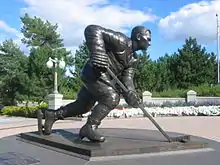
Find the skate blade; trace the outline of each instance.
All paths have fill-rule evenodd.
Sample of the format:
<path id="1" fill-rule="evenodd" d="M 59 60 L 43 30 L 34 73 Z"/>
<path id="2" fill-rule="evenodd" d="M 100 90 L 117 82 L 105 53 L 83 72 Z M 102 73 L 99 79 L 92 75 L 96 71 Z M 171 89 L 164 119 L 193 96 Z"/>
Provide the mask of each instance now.
<path id="1" fill-rule="evenodd" d="M 81 143 L 85 142 L 88 143 L 99 144 L 105 142 L 106 140 L 105 141 L 93 140 L 89 140 L 87 137 L 78 135 L 76 139 L 75 138 L 75 142 Z"/>
<path id="2" fill-rule="evenodd" d="M 86 138 L 78 135 L 75 139 L 74 142 L 76 143 L 80 143 L 87 142 L 83 139 Z"/>

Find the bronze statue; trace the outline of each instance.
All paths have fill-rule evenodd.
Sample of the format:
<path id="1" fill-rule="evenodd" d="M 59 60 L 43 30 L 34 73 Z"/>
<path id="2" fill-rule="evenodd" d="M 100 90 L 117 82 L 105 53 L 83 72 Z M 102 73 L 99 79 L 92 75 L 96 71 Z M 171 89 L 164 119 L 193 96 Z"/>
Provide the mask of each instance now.
<path id="1" fill-rule="evenodd" d="M 96 25 L 90 25 L 85 28 L 84 34 L 86 43 L 90 53 L 90 58 L 84 67 L 81 76 L 83 83 L 83 85 L 78 94 L 76 101 L 59 108 L 56 110 L 46 110 L 45 113 L 44 135 L 50 135 L 52 127 L 55 121 L 70 117 L 81 115 L 87 113 L 92 107 L 91 114 L 87 120 L 86 124 L 80 129 L 79 138 L 82 139 L 85 137 L 94 142 L 105 142 L 105 137 L 99 134 L 97 129 L 101 122 L 109 113 L 112 110 L 119 104 L 121 94 L 129 105 L 133 107 L 138 107 L 139 98 L 133 83 L 133 79 L 137 62 L 137 56 L 135 51 L 142 50 L 146 50 L 150 46 L 151 38 L 151 31 L 143 26 L 137 26 L 132 29 L 131 36 L 130 38 L 120 32 L 115 31 Z M 129 92 L 123 92 L 111 76 L 106 72 L 107 68 L 111 69 L 114 74 L 119 78 L 124 85 L 128 88 Z M 99 104 L 95 105 L 96 101 Z"/>

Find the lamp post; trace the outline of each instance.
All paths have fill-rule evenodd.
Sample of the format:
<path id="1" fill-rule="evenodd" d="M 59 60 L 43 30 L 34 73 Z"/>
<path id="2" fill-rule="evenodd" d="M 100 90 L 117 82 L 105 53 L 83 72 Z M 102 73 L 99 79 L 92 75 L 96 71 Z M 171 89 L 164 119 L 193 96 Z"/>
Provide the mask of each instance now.
<path id="1" fill-rule="evenodd" d="M 219 30 L 219 25 L 218 14 L 216 14 L 216 18 L 217 30 L 217 35 L 216 33 L 217 37 L 217 57 L 218 67 L 218 71 L 217 69 L 218 73 L 218 85 L 220 83 L 220 79 L 219 66 L 219 38 L 220 40 L 219 35 L 220 31 Z"/>
<path id="2" fill-rule="evenodd" d="M 53 66 L 55 71 L 54 72 L 54 92 L 52 93 L 56 94 L 60 93 L 58 92 L 57 77 L 58 77 L 57 70 L 58 67 L 62 69 L 66 68 L 65 67 L 65 62 L 62 57 L 61 61 L 60 59 L 59 61 L 58 58 L 52 59 L 50 56 L 49 59 L 47 63 L 46 64 L 48 68 L 53 68 Z"/>

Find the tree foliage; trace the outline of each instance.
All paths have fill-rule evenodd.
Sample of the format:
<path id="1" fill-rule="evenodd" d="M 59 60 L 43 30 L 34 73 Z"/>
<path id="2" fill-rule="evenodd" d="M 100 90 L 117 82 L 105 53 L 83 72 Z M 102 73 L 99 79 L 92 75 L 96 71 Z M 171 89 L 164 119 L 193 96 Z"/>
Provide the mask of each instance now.
<path id="1" fill-rule="evenodd" d="M 89 57 L 89 51 L 87 46 L 84 40 L 83 42 L 76 51 L 75 55 L 73 59 L 74 71 L 71 72 L 74 78 L 74 80 L 75 90 L 78 91 L 82 85 L 81 76 L 81 72 L 83 67 L 86 63 Z"/>
<path id="2" fill-rule="evenodd" d="M 190 37 L 185 40 L 185 44 L 175 52 L 171 55 L 166 54 L 155 61 L 150 60 L 148 56 L 143 55 L 139 55 L 140 57 L 140 62 L 141 62 L 138 66 L 136 76 L 136 85 L 138 89 L 142 92 L 147 90 L 150 91 L 158 91 L 158 92 L 170 89 L 186 89 L 194 86 L 198 86 L 204 84 L 215 84 L 217 72 L 216 71 L 216 55 L 212 52 L 208 53 L 205 48 L 198 44 L 196 39 Z"/>
<path id="3" fill-rule="evenodd" d="M 21 19 L 23 26 L 21 30 L 25 38 L 22 38 L 22 42 L 28 47 L 30 47 L 30 52 L 28 66 L 28 75 L 35 84 L 32 89 L 31 92 L 34 97 L 39 100 L 44 100 L 47 95 L 52 92 L 53 88 L 53 83 L 54 69 L 48 69 L 46 64 L 50 56 L 52 58 L 64 59 L 65 61 L 69 61 L 70 57 L 68 56 L 71 52 L 63 48 L 64 45 L 59 33 L 57 31 L 58 25 L 53 25 L 48 21 L 44 21 L 40 18 L 36 17 L 31 18 L 27 13 Z M 58 85 L 62 84 L 64 75 L 66 70 L 62 70 L 58 68 L 57 71 L 59 76 L 58 79 L 59 84 Z"/>
<path id="4" fill-rule="evenodd" d="M 187 88 L 191 86 L 197 86 L 201 84 L 211 84 L 215 83 L 216 71 L 215 72 L 216 64 L 215 57 L 214 53 L 207 53 L 205 48 L 201 48 L 203 47 L 197 43 L 196 39 L 188 38 L 190 39 L 186 39 L 185 44 L 184 44 L 182 49 L 178 49 L 178 52 L 174 54 L 172 58 L 171 57 L 170 70 L 172 76 L 173 74 L 173 81 L 172 85 L 178 88 Z"/>
<path id="5" fill-rule="evenodd" d="M 23 33 L 24 37 L 21 41 L 29 47 L 33 47 L 44 46 L 48 45 L 52 48 L 62 47 L 64 46 L 63 41 L 64 40 L 60 38 L 60 34 L 59 34 L 56 32 L 58 27 L 58 25 L 53 25 L 48 21 L 44 21 L 40 18 L 35 16 L 32 18 L 26 13 L 22 18 L 21 16 L 21 20 L 23 24 L 23 28 L 22 26 L 21 31 Z"/>
<path id="6" fill-rule="evenodd" d="M 27 88 L 25 83 L 24 83 L 26 79 L 28 79 L 26 72 L 27 72 L 27 58 L 20 49 L 16 43 L 15 43 L 11 40 L 5 40 L 0 46 L 0 60 L 1 58 L 0 65 L 0 94 L 1 102 L 2 102 L 6 105 L 14 105 L 16 100 L 20 100 L 24 98 L 23 96 L 26 94 L 25 92 Z"/>

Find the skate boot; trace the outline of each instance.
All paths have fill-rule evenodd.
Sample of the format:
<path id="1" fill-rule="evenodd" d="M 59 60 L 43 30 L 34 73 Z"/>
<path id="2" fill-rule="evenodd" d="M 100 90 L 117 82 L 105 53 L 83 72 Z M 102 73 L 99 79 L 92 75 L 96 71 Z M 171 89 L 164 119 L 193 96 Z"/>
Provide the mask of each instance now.
<path id="1" fill-rule="evenodd" d="M 49 109 L 45 111 L 45 116 L 44 131 L 44 135 L 50 135 L 52 131 L 52 127 L 54 123 L 58 120 L 64 120 L 64 111 L 62 107 L 58 108 L 60 109 L 55 110 L 51 110 Z"/>
<path id="2" fill-rule="evenodd" d="M 97 130 L 98 126 L 100 125 L 100 121 L 95 120 L 90 117 L 92 116 L 89 116 L 87 122 L 80 130 L 79 134 L 79 138 L 82 139 L 86 137 L 87 138 L 91 141 L 94 142 L 103 142 L 105 141 L 105 137 L 99 134 Z"/>

